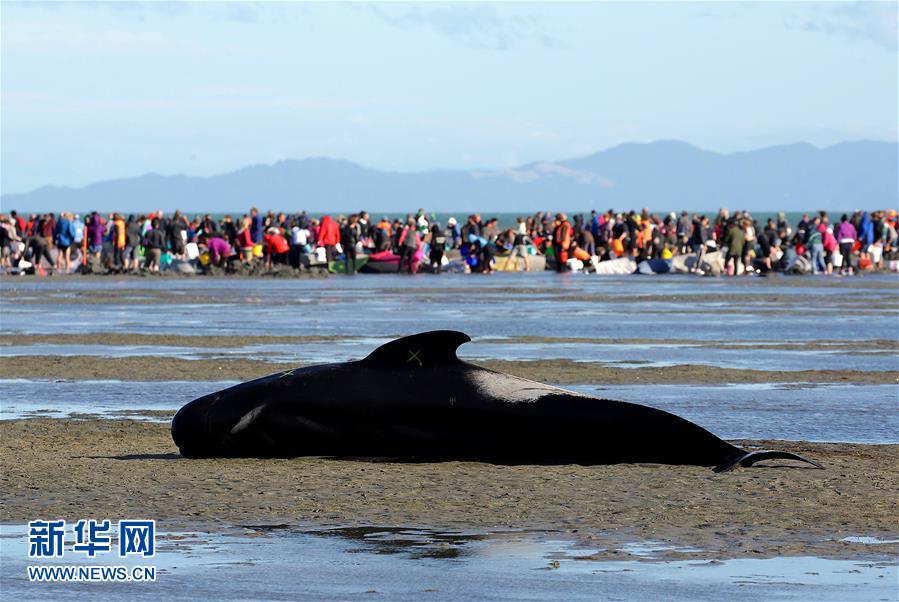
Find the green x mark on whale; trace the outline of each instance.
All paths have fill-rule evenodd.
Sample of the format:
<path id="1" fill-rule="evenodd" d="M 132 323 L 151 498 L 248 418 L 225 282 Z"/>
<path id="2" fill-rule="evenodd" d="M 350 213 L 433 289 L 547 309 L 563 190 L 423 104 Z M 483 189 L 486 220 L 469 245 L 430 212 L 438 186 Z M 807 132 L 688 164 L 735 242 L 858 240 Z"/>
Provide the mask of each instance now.
<path id="1" fill-rule="evenodd" d="M 407 360 L 407 364 L 414 360 L 418 362 L 419 366 L 423 366 L 423 363 L 420 357 L 421 350 L 413 351 L 409 349 L 409 357 Z"/>

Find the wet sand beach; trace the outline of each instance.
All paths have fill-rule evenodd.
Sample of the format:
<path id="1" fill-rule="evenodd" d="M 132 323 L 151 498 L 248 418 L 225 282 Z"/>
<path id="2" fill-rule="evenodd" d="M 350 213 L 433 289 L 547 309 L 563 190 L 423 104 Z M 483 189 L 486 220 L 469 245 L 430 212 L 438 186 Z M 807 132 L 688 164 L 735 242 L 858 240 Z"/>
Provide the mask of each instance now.
<path id="1" fill-rule="evenodd" d="M 362 337 L 311 334 L 300 336 L 209 335 L 205 336 L 190 335 L 100 332 L 81 334 L 67 333 L 45 334 L 18 334 L 0 339 L 0 347 L 45 344 L 125 346 L 195 347 L 200 348 L 208 347 L 219 348 L 233 346 L 237 347 L 251 345 L 281 345 L 344 341 L 368 338 Z M 520 344 L 555 344 L 559 343 L 617 345 L 691 346 L 706 349 L 781 349 L 808 348 L 808 342 L 797 342 L 753 339 L 718 341 L 707 341 L 684 338 L 624 338 L 620 337 L 596 338 L 585 336 L 555 337 L 533 336 L 513 336 L 509 337 L 480 337 L 478 342 L 487 343 Z M 830 350 L 859 351 L 899 351 L 899 339 L 877 339 L 858 341 L 831 339 L 818 339 L 815 344 L 827 346 Z M 403 335 L 397 333 L 383 336 L 389 340 Z"/>
<path id="2" fill-rule="evenodd" d="M 824 471 L 778 461 L 721 475 L 702 467 L 651 465 L 575 466 L 507 466 L 459 462 L 420 464 L 309 458 L 282 460 L 230 459 L 189 460 L 181 457 L 171 439 L 168 425 L 121 420 L 28 420 L 0 421 L 0 462 L 4 465 L 1 522 L 24 522 L 36 516 L 107 517 L 151 516 L 173 525 L 283 524 L 432 526 L 449 529 L 515 528 L 566 532 L 597 545 L 656 539 L 702 549 L 692 557 L 754 557 L 797 554 L 836 557 L 873 553 L 869 546 L 838 541 L 852 535 L 889 535 L 899 532 L 896 498 L 898 445 L 815 444 L 773 441 L 742 441 L 745 447 L 773 447 L 804 454 L 825 464 Z M 897 553 L 899 545 L 878 546 L 877 553 Z"/>
<path id="3" fill-rule="evenodd" d="M 681 365 L 658 367 L 640 367 L 634 359 L 635 367 L 611 367 L 599 363 L 562 360 L 528 361 L 478 360 L 471 362 L 486 368 L 508 373 L 533 380 L 558 384 L 638 384 L 791 383 L 795 382 L 824 383 L 845 382 L 875 384 L 899 384 L 899 371 L 817 370 L 780 371 L 718 368 L 714 366 Z M 19 378 L 152 381 L 187 380 L 247 380 L 287 370 L 297 365 L 256 359 L 225 359 L 191 360 L 153 356 L 111 357 L 83 356 L 22 356 L 5 356 L 0 366 L 0 379 Z"/>
<path id="4" fill-rule="evenodd" d="M 890 390 L 899 382 L 897 315 L 898 278 L 826 279 L 565 278 L 529 274 L 494 277 L 380 277 L 294 281 L 194 278 L 90 278 L 0 280 L 3 322 L 0 326 L 0 376 L 8 390 L 24 388 L 38 396 L 0 422 L 0 523 L 21 523 L 39 516 L 118 518 L 152 516 L 172 529 L 217 530 L 242 525 L 288 525 L 303 528 L 376 525 L 485 531 L 511 529 L 557 532 L 591 543 L 597 560 L 613 559 L 622 543 L 654 540 L 696 549 L 666 552 L 670 557 L 735 558 L 803 555 L 839 558 L 896 557 L 899 546 L 840 542 L 843 537 L 870 536 L 893 541 L 899 533 L 897 441 L 887 433 L 864 439 L 866 425 L 889 422 L 869 410 L 888 406 Z M 786 449 L 823 462 L 825 471 L 778 461 L 718 476 L 708 468 L 652 465 L 576 466 L 508 466 L 455 462 L 427 464 L 308 458 L 285 460 L 186 460 L 177 453 L 166 420 L 181 401 L 186 387 L 201 393 L 219 381 L 243 381 L 300 365 L 362 357 L 383 341 L 414 331 L 459 328 L 476 340 L 459 353 L 478 365 L 544 382 L 592 388 L 591 393 L 650 403 L 714 385 L 693 400 L 690 417 L 703 425 L 713 418 L 734 437 L 791 437 L 769 431 L 782 414 L 809 420 L 793 441 L 741 441 L 744 446 Z M 839 417 L 832 408 L 857 410 L 852 429 L 828 429 Z M 764 425 L 751 435 L 736 422 L 723 419 L 735 413 Z M 93 409 L 99 403 L 88 387 L 101 387 L 103 409 Z"/>

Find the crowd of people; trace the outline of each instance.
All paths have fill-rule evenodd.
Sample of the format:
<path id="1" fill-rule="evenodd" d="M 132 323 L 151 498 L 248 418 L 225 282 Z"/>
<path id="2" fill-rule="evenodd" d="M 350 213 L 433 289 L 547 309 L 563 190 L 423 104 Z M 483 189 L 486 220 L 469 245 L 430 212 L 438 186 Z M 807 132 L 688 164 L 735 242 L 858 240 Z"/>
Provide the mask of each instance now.
<path id="1" fill-rule="evenodd" d="M 580 269 L 615 259 L 668 261 L 679 255 L 693 255 L 690 271 L 702 271 L 703 258 L 718 253 L 729 275 L 786 270 L 801 259 L 811 273 L 851 274 L 861 270 L 883 268 L 885 259 L 898 258 L 897 211 L 855 211 L 835 218 L 822 211 L 791 224 L 782 213 L 761 223 L 747 211 L 729 212 L 723 208 L 714 216 L 673 212 L 661 217 L 646 210 L 565 215 L 540 212 L 501 226 L 498 219 L 471 214 L 462 223 L 450 217 L 444 225 L 421 209 L 403 219 L 373 218 L 366 212 L 317 218 L 303 212 L 292 214 L 268 212 L 263 214 L 255 207 L 241 217 L 198 215 L 192 219 L 181 212 L 134 215 L 89 213 L 83 217 L 66 212 L 60 214 L 0 215 L 0 269 L 6 271 L 68 274 L 72 272 L 158 272 L 174 262 L 190 262 L 208 271 L 254 265 L 266 270 L 341 265 L 343 273 L 355 274 L 361 257 L 386 262 L 389 271 L 416 273 L 420 267 L 439 273 L 454 261 L 460 271 L 490 273 L 501 263 L 529 271 L 535 256 L 545 258 L 545 265 L 561 271 Z"/>

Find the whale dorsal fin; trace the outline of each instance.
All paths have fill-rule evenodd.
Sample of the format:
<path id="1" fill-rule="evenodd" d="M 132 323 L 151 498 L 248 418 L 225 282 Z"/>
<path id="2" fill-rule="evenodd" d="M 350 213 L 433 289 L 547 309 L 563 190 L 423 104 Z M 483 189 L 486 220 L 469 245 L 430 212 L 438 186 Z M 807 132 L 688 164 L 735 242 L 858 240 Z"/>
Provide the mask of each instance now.
<path id="1" fill-rule="evenodd" d="M 400 338 L 385 344 L 375 350 L 361 362 L 368 367 L 384 369 L 417 369 L 444 365 L 460 361 L 456 355 L 456 351 L 459 346 L 471 340 L 467 334 L 461 332 L 448 330 L 436 330 L 417 334 Z"/>

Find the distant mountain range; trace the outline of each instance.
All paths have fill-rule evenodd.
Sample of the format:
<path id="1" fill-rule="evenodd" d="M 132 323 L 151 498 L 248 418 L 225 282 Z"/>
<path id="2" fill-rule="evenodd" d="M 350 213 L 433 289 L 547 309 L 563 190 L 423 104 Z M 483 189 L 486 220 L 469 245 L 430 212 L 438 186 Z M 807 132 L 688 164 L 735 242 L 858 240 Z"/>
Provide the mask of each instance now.
<path id="1" fill-rule="evenodd" d="M 647 144 L 626 143 L 586 157 L 561 161 L 532 163 L 505 170 L 440 170 L 404 173 L 374 170 L 343 160 L 319 158 L 280 161 L 272 165 L 255 165 L 212 177 L 149 174 L 138 177 L 97 182 L 81 188 L 47 186 L 24 194 L 4 194 L 0 199 L 3 211 L 116 210 L 130 214 L 153 209 L 244 213 L 250 205 L 277 210 L 407 212 L 423 206 L 431 211 L 468 212 L 472 211 L 511 212 L 648 207 L 653 210 L 711 210 L 721 206 L 759 210 L 800 211 L 895 207 L 899 201 L 899 144 L 874 141 L 846 142 L 822 149 L 803 143 L 728 154 L 707 151 L 683 142 L 661 141 Z"/>

